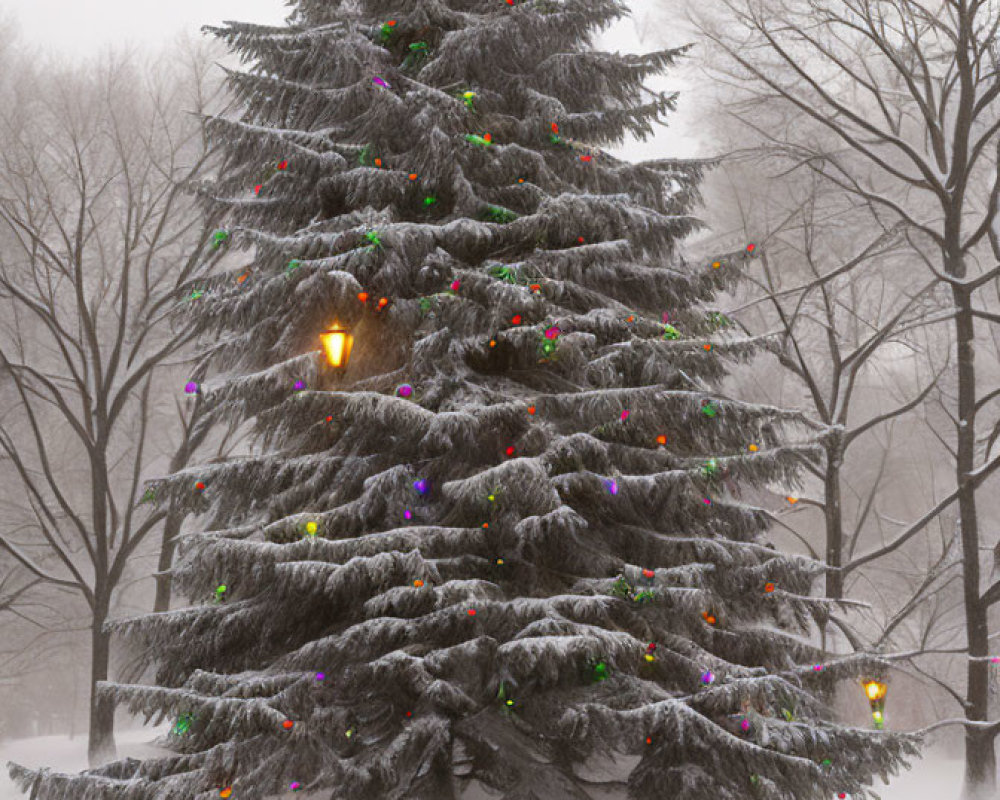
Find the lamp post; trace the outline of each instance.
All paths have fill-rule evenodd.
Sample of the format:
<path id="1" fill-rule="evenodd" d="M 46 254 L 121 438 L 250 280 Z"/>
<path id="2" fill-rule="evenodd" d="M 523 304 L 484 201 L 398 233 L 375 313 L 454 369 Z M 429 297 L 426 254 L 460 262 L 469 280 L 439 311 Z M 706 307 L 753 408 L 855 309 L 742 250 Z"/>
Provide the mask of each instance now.
<path id="1" fill-rule="evenodd" d="M 873 720 L 875 728 L 881 730 L 884 726 L 884 714 L 885 700 L 887 692 L 887 685 L 884 681 L 873 679 L 864 680 L 862 684 L 871 707 Z"/>
<path id="2" fill-rule="evenodd" d="M 340 369 L 345 368 L 348 364 L 353 343 L 353 336 L 345 329 L 335 323 L 332 327 L 323 332 L 320 337 L 328 364 L 333 367 Z"/>

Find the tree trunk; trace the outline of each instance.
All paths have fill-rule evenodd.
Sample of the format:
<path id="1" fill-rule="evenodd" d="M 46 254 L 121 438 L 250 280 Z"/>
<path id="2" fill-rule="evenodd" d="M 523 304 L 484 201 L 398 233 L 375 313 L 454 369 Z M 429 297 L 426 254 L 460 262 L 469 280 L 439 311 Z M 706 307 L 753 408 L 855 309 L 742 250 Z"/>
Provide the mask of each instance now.
<path id="1" fill-rule="evenodd" d="M 92 768 L 112 760 L 116 754 L 114 735 L 114 705 L 109 698 L 97 696 L 97 683 L 108 679 L 110 658 L 110 635 L 103 631 L 103 627 L 108 617 L 108 600 L 96 602 L 92 625 L 92 640 L 90 694 L 90 708 L 88 754 L 88 763 Z"/>
<path id="2" fill-rule="evenodd" d="M 162 534 L 156 579 L 156 589 L 153 612 L 169 611 L 172 586 L 172 578 L 167 572 L 172 566 L 178 536 L 180 532 L 184 518 L 183 514 L 177 511 L 171 511 L 165 519 Z"/>
<path id="3" fill-rule="evenodd" d="M 156 590 L 153 611 L 160 612 L 169 610 L 172 588 L 172 577 L 166 573 L 172 566 L 178 538 L 186 515 L 176 507 L 171 507 L 165 520 L 162 534 L 156 579 Z M 208 433 L 208 426 L 198 426 L 201 406 L 198 400 L 188 425 L 183 443 L 174 454 L 170 462 L 169 473 L 173 474 L 184 468 L 194 451 L 205 439 Z"/>
<path id="4" fill-rule="evenodd" d="M 826 572 L 826 598 L 839 600 L 843 598 L 843 574 L 839 569 L 843 562 L 843 525 L 841 501 L 841 483 L 840 474 L 842 463 L 842 448 L 838 437 L 827 445 L 824 494 L 826 541 L 826 565 L 838 569 Z"/>
<path id="5" fill-rule="evenodd" d="M 74 673 L 72 678 L 73 682 L 73 696 L 72 709 L 70 717 L 70 723 L 69 738 L 71 741 L 75 738 L 76 732 L 76 726 L 79 707 L 79 691 L 80 685 L 79 680 L 79 676 Z"/>
<path id="6" fill-rule="evenodd" d="M 958 499 L 963 559 L 963 593 L 969 656 L 983 659 L 968 661 L 967 674 L 966 717 L 972 721 L 986 721 L 988 716 L 989 694 L 989 663 L 987 659 L 989 640 L 986 609 L 981 600 L 979 538 L 975 491 L 970 476 L 975 467 L 975 428 L 976 374 L 974 360 L 974 327 L 969 294 L 956 287 L 952 292 L 957 311 L 956 322 L 958 366 L 958 404 L 959 420 L 956 474 L 959 491 Z M 996 761 L 993 734 L 967 727 L 966 734 L 966 752 L 964 800 L 983 800 L 996 797 Z"/>

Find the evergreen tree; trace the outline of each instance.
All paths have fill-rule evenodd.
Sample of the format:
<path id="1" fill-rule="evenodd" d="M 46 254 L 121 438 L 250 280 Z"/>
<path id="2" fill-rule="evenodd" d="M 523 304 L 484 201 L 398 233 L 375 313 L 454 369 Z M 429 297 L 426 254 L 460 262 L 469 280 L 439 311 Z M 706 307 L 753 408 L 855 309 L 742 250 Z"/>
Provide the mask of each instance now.
<path id="1" fill-rule="evenodd" d="M 861 656 L 824 661 L 809 636 L 827 601 L 808 596 L 819 566 L 765 545 L 766 514 L 739 500 L 738 485 L 789 484 L 816 446 L 784 444 L 797 414 L 729 400 L 714 392 L 728 359 L 748 358 L 757 343 L 736 337 L 708 303 L 737 276 L 754 249 L 688 264 L 677 244 L 698 225 L 691 213 L 703 164 L 666 161 L 627 164 L 600 150 L 632 133 L 644 138 L 674 105 L 674 96 L 647 91 L 642 82 L 675 62 L 680 49 L 633 57 L 593 51 L 590 36 L 628 13 L 620 0 L 297 0 L 286 28 L 233 24 L 213 31 L 251 64 L 230 77 L 246 113 L 207 122 L 228 160 L 210 200 L 230 214 L 209 255 L 247 250 L 252 261 L 196 288 L 186 304 L 210 338 L 204 368 L 191 382 L 210 416 L 246 419 L 259 433 L 254 454 L 170 476 L 153 487 L 156 501 L 185 503 L 205 516 L 207 531 L 190 538 L 174 577 L 194 606 L 115 624 L 158 665 L 154 685 L 108 685 L 106 693 L 135 712 L 176 721 L 168 742 L 177 755 L 143 762 L 121 761 L 76 777 L 13 769 L 43 800 L 265 798 L 302 787 L 312 796 L 342 799 L 448 800 L 478 784 L 509 800 L 662 796 L 699 800 L 756 796 L 799 800 L 868 794 L 873 774 L 891 772 L 914 746 L 908 738 L 839 726 L 823 701 L 833 683 L 878 663 Z M 351 331 L 354 345 L 346 368 L 332 368 L 323 357 L 319 337 L 334 322 Z"/>

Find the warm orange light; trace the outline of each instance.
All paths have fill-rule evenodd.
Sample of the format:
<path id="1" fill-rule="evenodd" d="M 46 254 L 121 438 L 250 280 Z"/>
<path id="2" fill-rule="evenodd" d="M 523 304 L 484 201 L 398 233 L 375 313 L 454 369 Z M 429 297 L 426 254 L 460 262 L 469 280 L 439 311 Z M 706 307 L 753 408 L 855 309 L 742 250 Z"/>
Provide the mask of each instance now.
<path id="1" fill-rule="evenodd" d="M 346 367 L 349 360 L 353 342 L 353 336 L 335 323 L 331 328 L 323 332 L 320 337 L 326 356 L 329 365 L 336 368 Z"/>
<path id="2" fill-rule="evenodd" d="M 887 684 L 874 680 L 870 680 L 862 683 L 869 701 L 873 702 L 881 700 L 885 698 L 887 691 Z"/>

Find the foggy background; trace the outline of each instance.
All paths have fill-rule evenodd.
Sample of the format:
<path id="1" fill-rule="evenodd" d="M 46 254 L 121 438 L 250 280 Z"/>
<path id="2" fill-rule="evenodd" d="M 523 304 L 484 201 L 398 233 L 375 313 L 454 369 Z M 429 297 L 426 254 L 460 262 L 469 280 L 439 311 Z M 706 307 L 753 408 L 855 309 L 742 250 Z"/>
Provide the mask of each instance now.
<path id="1" fill-rule="evenodd" d="M 112 47 L 130 47 L 146 56 L 185 38 L 200 39 L 200 26 L 230 20 L 280 25 L 287 11 L 278 0 L 174 0 L 158 3 L 115 0 L 0 0 L 0 17 L 12 22 L 21 46 L 41 57 L 54 55 L 66 63 L 86 64 Z M 86 742 L 88 637 L 71 603 L 59 608 L 66 625 L 62 632 L 34 635 L 16 620 L 0 619 L 0 641 L 18 626 L 18 647 L 33 648 L 32 666 L 9 678 L 0 671 L 0 764 L 12 759 L 27 765 L 49 765 L 68 770 L 86 768 Z M 857 457 L 857 478 L 864 485 L 886 451 L 882 512 L 887 516 L 904 518 L 927 505 L 935 480 L 946 482 L 950 466 L 941 459 L 925 418 L 901 422 L 884 450 L 873 444 Z M 721 113 L 711 92 L 702 90 L 705 79 L 697 48 L 686 66 L 650 83 L 652 88 L 681 90 L 678 113 L 646 143 L 631 142 L 611 152 L 629 160 L 716 155 L 726 144 L 710 134 Z M 619 24 L 598 41 L 599 48 L 639 53 L 697 40 L 697 34 L 683 18 L 683 0 L 641 0 L 634 3 L 633 19 Z M 883 795 L 890 799 L 958 798 L 962 770 L 960 728 L 954 728 L 934 738 L 929 757 L 911 773 L 900 777 Z M 737 171 L 710 175 L 705 185 L 707 234 L 724 247 L 739 247 L 747 241 L 740 219 L 742 204 L 753 207 L 753 177 Z M 898 678 L 889 695 L 888 718 L 893 729 L 909 730 L 958 714 L 943 691 L 912 679 Z M 732 377 L 732 393 L 744 398 L 800 408 L 809 398 L 766 359 Z M 888 349 L 877 358 L 878 374 L 859 390 L 861 408 L 879 409 L 886 398 L 886 380 L 895 387 L 916 386 L 914 375 L 920 371 L 909 348 Z M 156 552 L 152 549 L 138 558 L 139 570 L 122 593 L 112 616 L 127 616 L 151 610 Z M 152 731 L 119 711 L 118 740 L 121 755 L 150 753 L 150 740 L 168 726 Z M 890 569 L 881 581 L 877 572 L 850 593 L 876 604 L 899 585 Z M 867 704 L 856 686 L 845 686 L 840 697 L 841 711 L 859 725 L 868 724 Z M 795 524 L 800 533 L 819 535 L 821 520 L 809 520 L 800 506 Z M 981 492 L 981 516 L 987 524 L 998 517 L 997 502 Z M 0 773 L 0 800 L 20 797 L 7 782 L 5 770 Z M 983 366 L 989 381 L 999 380 L 1000 373 L 987 357 Z M 782 547 L 802 552 L 796 541 L 775 535 Z M 954 526 L 954 514 L 944 514 L 942 528 Z M 922 562 L 920 554 L 906 559 L 908 565 Z"/>

